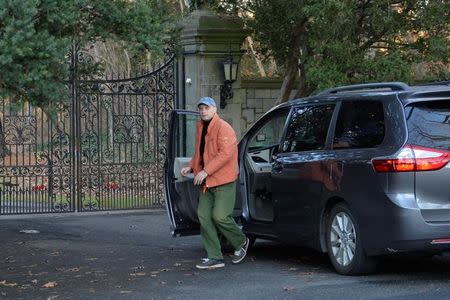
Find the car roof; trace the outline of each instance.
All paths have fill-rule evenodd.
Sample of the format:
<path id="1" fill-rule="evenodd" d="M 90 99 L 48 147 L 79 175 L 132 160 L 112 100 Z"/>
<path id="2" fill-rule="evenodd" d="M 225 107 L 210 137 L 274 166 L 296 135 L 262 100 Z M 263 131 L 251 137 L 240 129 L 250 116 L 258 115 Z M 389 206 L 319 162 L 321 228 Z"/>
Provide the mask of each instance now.
<path id="1" fill-rule="evenodd" d="M 450 99 L 450 81 L 445 81 L 421 85 L 410 86 L 402 82 L 389 82 L 362 84 L 337 87 L 325 90 L 315 95 L 308 97 L 290 100 L 277 106 L 277 108 L 294 105 L 301 104 L 321 103 L 328 102 L 333 102 L 339 99 L 365 100 L 372 99 L 379 96 L 381 100 L 387 98 L 382 96 L 393 95 L 397 95 L 397 98 L 405 105 L 415 102 L 429 101 L 446 99 Z"/>
<path id="2" fill-rule="evenodd" d="M 450 81 L 446 85 L 442 84 L 443 85 L 433 85 L 411 86 L 411 92 L 407 95 L 399 98 L 406 105 L 415 102 L 431 101 L 440 100 L 450 100 Z"/>

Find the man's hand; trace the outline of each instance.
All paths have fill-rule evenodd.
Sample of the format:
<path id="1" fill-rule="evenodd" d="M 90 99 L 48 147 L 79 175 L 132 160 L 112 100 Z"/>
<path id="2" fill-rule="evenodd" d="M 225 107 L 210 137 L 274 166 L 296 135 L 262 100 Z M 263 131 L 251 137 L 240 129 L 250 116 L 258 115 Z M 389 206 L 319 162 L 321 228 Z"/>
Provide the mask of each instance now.
<path id="1" fill-rule="evenodd" d="M 194 185 L 201 185 L 204 180 L 204 179 L 209 175 L 203 170 L 201 171 L 195 176 L 194 181 Z"/>
<path id="2" fill-rule="evenodd" d="M 186 176 L 188 174 L 192 172 L 192 168 L 190 167 L 185 167 L 183 168 L 182 168 L 180 172 L 182 176 Z"/>

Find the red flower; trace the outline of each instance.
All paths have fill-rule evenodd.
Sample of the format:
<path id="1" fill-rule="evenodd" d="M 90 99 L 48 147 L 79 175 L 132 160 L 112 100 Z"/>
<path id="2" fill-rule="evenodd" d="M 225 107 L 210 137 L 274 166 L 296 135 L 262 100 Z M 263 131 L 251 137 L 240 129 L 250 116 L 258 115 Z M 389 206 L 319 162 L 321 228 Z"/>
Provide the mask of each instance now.
<path id="1" fill-rule="evenodd" d="M 105 184 L 105 188 L 108 189 L 115 190 L 119 188 L 119 186 L 116 182 L 110 181 L 112 182 L 109 182 Z"/>
<path id="2" fill-rule="evenodd" d="M 40 185 L 36 185 L 32 187 L 32 191 L 42 191 L 46 189 L 46 186 L 42 184 L 38 184 Z"/>

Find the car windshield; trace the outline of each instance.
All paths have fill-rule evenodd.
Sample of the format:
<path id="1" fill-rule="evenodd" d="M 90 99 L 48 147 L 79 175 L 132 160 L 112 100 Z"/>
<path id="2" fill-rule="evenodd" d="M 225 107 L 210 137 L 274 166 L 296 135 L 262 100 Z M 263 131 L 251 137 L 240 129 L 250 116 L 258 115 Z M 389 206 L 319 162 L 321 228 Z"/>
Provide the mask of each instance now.
<path id="1" fill-rule="evenodd" d="M 438 149 L 450 150 L 450 98 L 449 100 L 439 101 L 431 101 L 414 103 L 406 107 L 406 115 L 409 137 L 408 142 L 411 144 Z"/>

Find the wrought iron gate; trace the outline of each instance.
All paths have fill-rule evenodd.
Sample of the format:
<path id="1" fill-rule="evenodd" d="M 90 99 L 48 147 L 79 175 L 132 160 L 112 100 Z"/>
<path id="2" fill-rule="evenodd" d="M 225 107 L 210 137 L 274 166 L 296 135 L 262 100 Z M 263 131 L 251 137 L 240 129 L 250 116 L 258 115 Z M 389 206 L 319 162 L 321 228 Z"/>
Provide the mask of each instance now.
<path id="1" fill-rule="evenodd" d="M 69 105 L 56 108 L 57 112 L 55 117 L 50 117 L 42 110 L 26 104 L 17 110 L 12 109 L 7 100 L 0 98 L 0 214 L 16 214 L 147 208 L 160 207 L 164 202 L 163 181 L 163 166 L 165 155 L 169 113 L 173 108 L 176 95 L 176 66 L 174 56 L 169 54 L 165 62 L 151 72 L 131 78 L 83 80 L 76 78 L 67 84 L 70 97 Z M 74 55 L 77 61 L 84 59 L 77 51 Z"/>

